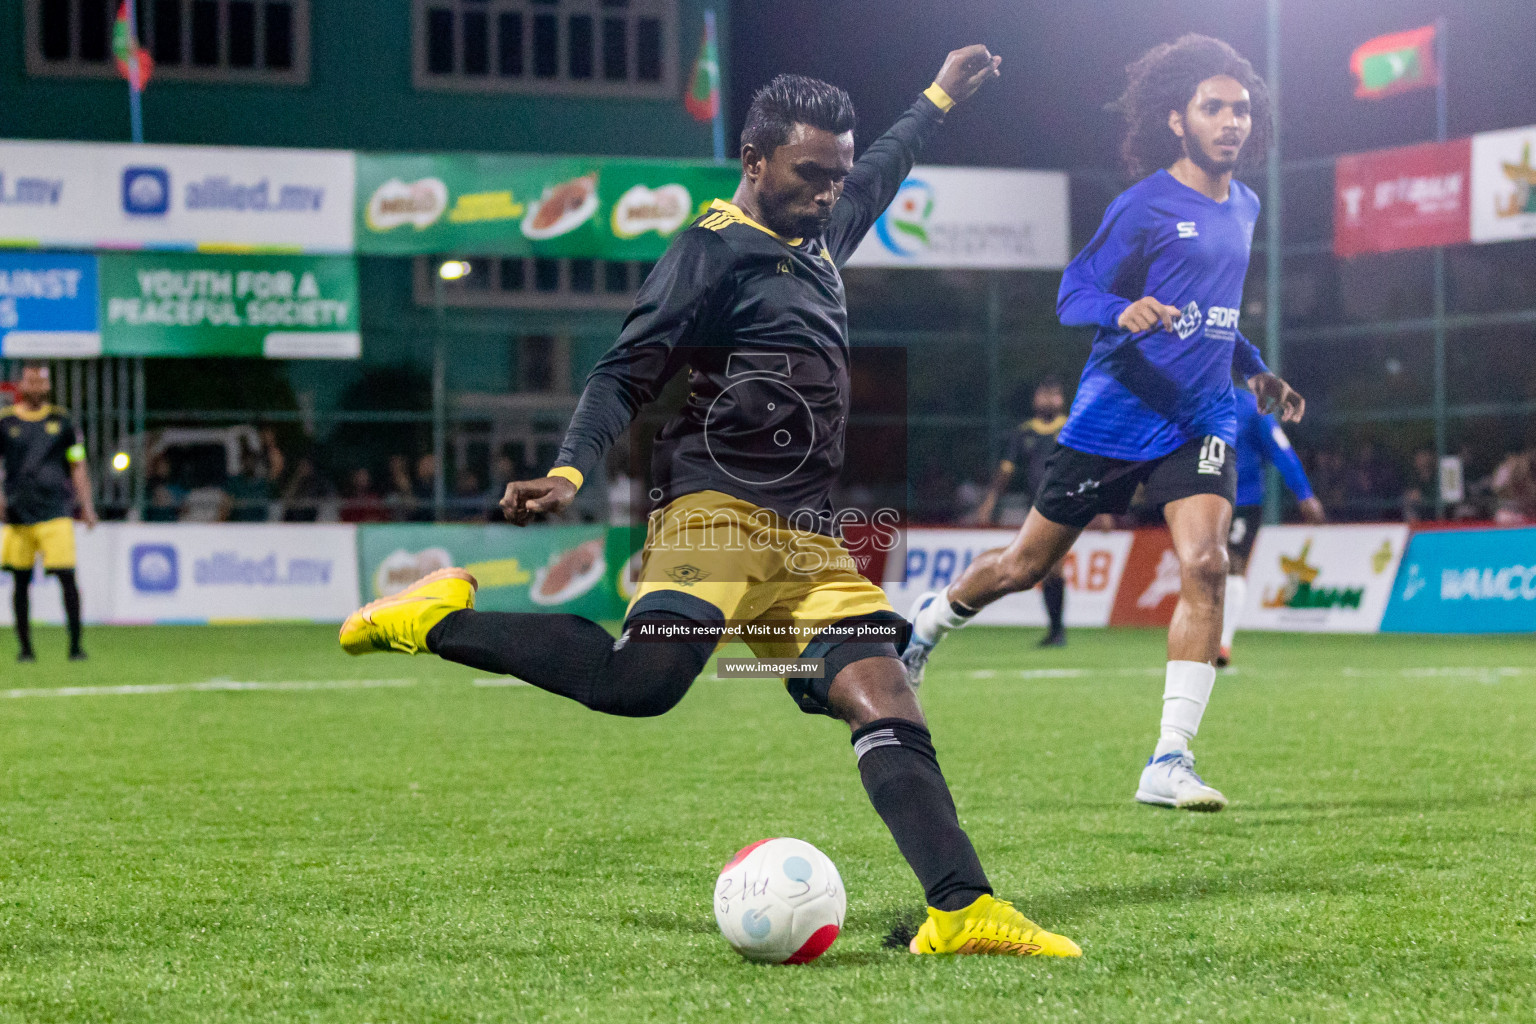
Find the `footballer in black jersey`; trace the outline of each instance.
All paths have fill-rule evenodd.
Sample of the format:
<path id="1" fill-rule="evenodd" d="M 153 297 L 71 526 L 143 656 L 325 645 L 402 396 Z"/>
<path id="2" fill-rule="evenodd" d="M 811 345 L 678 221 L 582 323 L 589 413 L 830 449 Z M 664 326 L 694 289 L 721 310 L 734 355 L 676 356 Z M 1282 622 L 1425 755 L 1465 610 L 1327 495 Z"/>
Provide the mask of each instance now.
<path id="1" fill-rule="evenodd" d="M 1007 449 L 986 495 L 976 511 L 980 525 L 993 525 L 999 498 L 1013 489 L 1022 490 L 1032 504 L 1037 497 L 1045 477 L 1046 463 L 1057 445 L 1057 438 L 1066 421 L 1066 405 L 1064 387 L 1059 378 L 1047 377 L 1038 383 L 1034 391 L 1030 418 L 1020 423 L 1010 437 Z M 1061 562 L 1056 562 L 1039 585 L 1049 622 L 1048 634 L 1038 644 L 1042 647 L 1065 646 L 1064 611 L 1066 585 Z"/>
<path id="2" fill-rule="evenodd" d="M 898 191 L 922 145 L 953 107 L 998 74 L 999 59 L 978 44 L 950 53 L 936 79 L 906 113 L 855 162 L 853 105 L 843 90 L 810 78 L 781 75 L 754 96 L 741 137 L 742 179 L 731 201 L 718 200 L 672 243 L 641 289 L 618 341 L 590 374 L 553 470 L 543 479 L 510 483 L 501 505 L 514 524 L 567 507 L 609 447 L 669 380 L 687 368 L 692 394 L 655 439 L 651 517 L 638 590 L 617 641 L 598 624 L 575 616 L 473 611 L 473 577 L 452 568 L 358 611 L 341 628 L 341 646 L 350 653 L 424 650 L 480 670 L 508 674 L 604 713 L 638 717 L 664 714 L 678 703 L 731 629 L 763 658 L 761 674 L 784 675 L 801 709 L 833 715 L 849 725 L 864 788 L 926 891 L 929 915 L 909 947 L 915 952 L 1079 955 L 1075 943 L 1040 929 L 1006 902 L 996 900 L 949 795 L 923 715 L 898 658 L 901 625 L 880 588 L 859 574 L 832 521 L 829 493 L 840 474 L 850 398 L 846 312 L 840 268 Z M 784 766 L 784 785 L 793 786 L 794 766 Z"/>
<path id="3" fill-rule="evenodd" d="M 72 511 L 78 501 L 83 520 L 92 528 L 97 523 L 85 459 L 84 438 L 64 409 L 47 403 L 51 393 L 50 371 L 46 364 L 26 364 L 18 387 L 19 401 L 0 412 L 0 462 L 4 468 L 4 533 L 0 543 L 0 561 L 13 576 L 13 613 L 19 645 L 18 661 L 35 661 L 30 632 L 30 586 L 35 563 L 40 556 L 44 570 L 60 580 L 68 628 L 71 661 L 85 659 L 81 644 L 81 606 L 75 574 L 75 543 Z"/>

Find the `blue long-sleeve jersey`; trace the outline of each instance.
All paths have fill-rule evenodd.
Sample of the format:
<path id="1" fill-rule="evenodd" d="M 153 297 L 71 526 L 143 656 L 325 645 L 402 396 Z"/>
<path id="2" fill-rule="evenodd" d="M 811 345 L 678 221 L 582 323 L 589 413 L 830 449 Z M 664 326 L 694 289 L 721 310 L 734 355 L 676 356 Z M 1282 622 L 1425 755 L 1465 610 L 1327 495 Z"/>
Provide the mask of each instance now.
<path id="1" fill-rule="evenodd" d="M 1226 202 L 1215 201 L 1160 170 L 1127 189 L 1111 203 L 1096 234 L 1064 271 L 1058 298 L 1058 318 L 1067 326 L 1095 325 L 1099 328 L 1060 442 L 1070 448 L 1117 459 L 1144 461 L 1161 457 L 1198 438 L 1213 434 L 1231 445 L 1235 440 L 1232 369 L 1247 378 L 1267 369 L 1256 348 L 1236 328 L 1259 203 L 1254 191 L 1234 180 Z M 1133 302 L 1148 294 L 1183 311 L 1174 331 L 1128 332 L 1117 325 L 1118 316 Z"/>
<path id="2" fill-rule="evenodd" d="M 1267 461 L 1277 467 L 1287 487 L 1297 499 L 1304 501 L 1314 495 L 1302 465 L 1282 427 L 1274 416 L 1260 413 L 1255 395 L 1246 389 L 1236 389 L 1235 407 L 1237 419 L 1236 462 L 1238 479 L 1236 506 L 1258 505 L 1263 503 L 1265 492 L 1263 466 Z"/>

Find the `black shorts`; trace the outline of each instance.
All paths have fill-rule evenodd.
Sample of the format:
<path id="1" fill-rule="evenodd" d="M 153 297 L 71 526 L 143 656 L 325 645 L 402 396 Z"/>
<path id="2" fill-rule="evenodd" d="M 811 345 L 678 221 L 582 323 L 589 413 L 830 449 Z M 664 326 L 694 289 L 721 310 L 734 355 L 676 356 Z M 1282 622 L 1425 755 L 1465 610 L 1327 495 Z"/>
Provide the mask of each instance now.
<path id="1" fill-rule="evenodd" d="M 1238 506 L 1234 511 L 1228 543 L 1229 554 L 1246 559 L 1250 555 L 1255 539 L 1263 518 L 1263 507 L 1259 505 Z"/>
<path id="2" fill-rule="evenodd" d="M 1141 462 L 1121 460 L 1086 453 L 1058 444 L 1046 463 L 1046 474 L 1033 506 L 1041 515 L 1055 523 L 1082 529 L 1097 515 L 1105 513 L 1116 515 L 1126 512 L 1139 485 L 1146 484 L 1145 502 L 1155 506 L 1199 494 L 1216 494 L 1233 503 L 1236 489 L 1235 457 L 1230 446 L 1214 435 L 1189 442 L 1161 458 Z"/>

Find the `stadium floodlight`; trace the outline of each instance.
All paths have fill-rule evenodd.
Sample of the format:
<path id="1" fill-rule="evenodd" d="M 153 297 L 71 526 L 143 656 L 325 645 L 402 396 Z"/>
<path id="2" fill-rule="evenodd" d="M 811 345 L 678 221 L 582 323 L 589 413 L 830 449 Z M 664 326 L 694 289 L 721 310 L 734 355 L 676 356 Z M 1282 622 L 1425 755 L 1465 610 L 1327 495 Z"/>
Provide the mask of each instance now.
<path id="1" fill-rule="evenodd" d="M 114 454 L 111 463 L 113 470 L 118 473 L 123 473 L 129 468 L 131 460 L 127 452 L 120 451 Z"/>
<path id="2" fill-rule="evenodd" d="M 443 262 L 439 268 L 439 276 L 446 281 L 453 281 L 461 279 L 469 275 L 473 269 L 469 262 L 460 260 L 449 260 Z"/>

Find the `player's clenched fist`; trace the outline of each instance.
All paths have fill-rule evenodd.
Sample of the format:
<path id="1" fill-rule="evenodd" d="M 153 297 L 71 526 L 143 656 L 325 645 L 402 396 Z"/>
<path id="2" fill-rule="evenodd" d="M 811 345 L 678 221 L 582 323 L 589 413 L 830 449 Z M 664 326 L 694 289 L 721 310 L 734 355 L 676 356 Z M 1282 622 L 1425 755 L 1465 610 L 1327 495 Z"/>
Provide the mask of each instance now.
<path id="1" fill-rule="evenodd" d="M 1172 332 L 1181 314 L 1178 308 L 1161 302 L 1152 296 L 1146 296 L 1134 302 L 1121 313 L 1117 322 L 1120 327 L 1134 333 L 1150 330 L 1159 324 L 1166 330 Z"/>
<path id="2" fill-rule="evenodd" d="M 527 525 L 535 515 L 561 511 L 568 507 L 576 495 L 576 487 L 571 481 L 563 477 L 545 477 L 537 480 L 509 482 L 500 504 L 505 517 L 516 525 Z"/>
<path id="3" fill-rule="evenodd" d="M 935 80 L 948 96 L 957 103 L 966 100 L 978 90 L 985 82 L 998 77 L 1002 57 L 992 54 L 984 44 L 974 44 L 949 53 Z"/>

